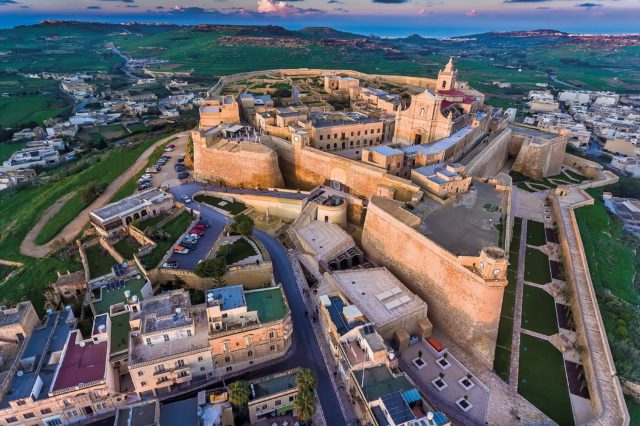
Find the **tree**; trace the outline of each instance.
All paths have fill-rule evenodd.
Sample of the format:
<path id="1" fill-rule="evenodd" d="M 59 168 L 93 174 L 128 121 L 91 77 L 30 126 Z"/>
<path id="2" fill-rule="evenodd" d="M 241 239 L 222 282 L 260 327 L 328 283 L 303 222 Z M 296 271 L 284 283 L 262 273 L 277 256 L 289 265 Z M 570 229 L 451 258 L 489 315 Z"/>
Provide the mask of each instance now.
<path id="1" fill-rule="evenodd" d="M 82 189 L 80 193 L 80 196 L 85 203 L 88 204 L 92 202 L 102 194 L 106 188 L 107 185 L 103 183 L 98 184 L 94 183 L 90 183 Z"/>
<path id="2" fill-rule="evenodd" d="M 296 410 L 298 418 L 303 422 L 308 422 L 312 418 L 315 413 L 317 404 L 317 399 L 315 394 L 313 390 L 305 388 L 305 389 L 300 390 L 294 402 L 294 406 Z"/>
<path id="3" fill-rule="evenodd" d="M 244 409 L 249 400 L 250 394 L 250 390 L 248 386 L 243 380 L 232 382 L 227 388 L 229 400 L 236 408 L 240 409 Z"/>
<path id="4" fill-rule="evenodd" d="M 221 285 L 223 283 L 222 278 L 226 272 L 227 264 L 226 260 L 224 256 L 221 256 L 210 259 L 206 259 L 199 263 L 195 268 L 194 273 L 198 276 L 202 278 L 213 278 L 217 284 Z"/>
<path id="5" fill-rule="evenodd" d="M 300 390 L 309 390 L 313 391 L 315 389 L 317 382 L 315 375 L 311 369 L 307 368 L 302 368 L 298 373 L 296 379 L 296 384 Z"/>
<path id="6" fill-rule="evenodd" d="M 234 222 L 231 226 L 231 231 L 243 235 L 251 235 L 253 231 L 255 225 L 253 220 L 248 216 L 244 214 L 240 214 L 235 217 Z"/>

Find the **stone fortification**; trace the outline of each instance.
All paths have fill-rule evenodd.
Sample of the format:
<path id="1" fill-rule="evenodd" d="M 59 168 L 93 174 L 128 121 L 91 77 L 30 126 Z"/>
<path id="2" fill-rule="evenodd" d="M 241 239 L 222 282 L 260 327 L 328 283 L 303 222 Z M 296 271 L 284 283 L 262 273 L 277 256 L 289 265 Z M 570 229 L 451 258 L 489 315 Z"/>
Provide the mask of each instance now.
<path id="1" fill-rule="evenodd" d="M 289 188 L 311 189 L 319 185 L 323 185 L 330 181 L 339 182 L 349 193 L 367 198 L 374 195 L 380 195 L 404 201 L 408 201 L 422 192 L 418 186 L 407 180 L 391 175 L 377 167 L 304 146 L 298 142 L 279 141 L 275 138 L 271 138 L 272 145 L 277 152 L 285 181 Z"/>
<path id="2" fill-rule="evenodd" d="M 566 136 L 556 136 L 550 137 L 542 132 L 512 126 L 512 148 L 518 151 L 512 170 L 530 178 L 537 179 L 541 179 L 559 174 L 561 172 L 566 146 Z"/>
<path id="3" fill-rule="evenodd" d="M 416 230 L 422 220 L 401 208 L 401 203 L 373 196 L 369 204 L 362 237 L 362 242 L 366 255 L 375 262 L 386 267 L 429 305 L 429 315 L 435 326 L 446 332 L 458 345 L 465 348 L 480 361 L 491 367 L 493 361 L 503 294 L 507 282 L 502 271 L 499 279 L 484 279 L 473 265 L 479 265 L 482 260 L 487 261 L 486 257 L 455 256 Z M 499 259 L 500 268 L 506 268 L 506 259 Z M 486 265 L 485 269 L 492 269 L 496 266 Z"/>
<path id="4" fill-rule="evenodd" d="M 238 142 L 222 139 L 209 140 L 202 130 L 193 130 L 192 135 L 194 146 L 194 174 L 198 180 L 221 182 L 229 186 L 261 187 L 266 188 L 283 186 L 283 179 L 279 168 L 277 154 L 271 149 L 261 144 L 242 141 Z"/>
<path id="5" fill-rule="evenodd" d="M 507 128 L 503 130 L 492 139 L 486 146 L 482 145 L 481 149 L 475 150 L 469 155 L 470 159 L 468 162 L 464 161 L 466 172 L 472 176 L 489 178 L 497 175 L 503 169 L 509 158 L 512 130 Z"/>

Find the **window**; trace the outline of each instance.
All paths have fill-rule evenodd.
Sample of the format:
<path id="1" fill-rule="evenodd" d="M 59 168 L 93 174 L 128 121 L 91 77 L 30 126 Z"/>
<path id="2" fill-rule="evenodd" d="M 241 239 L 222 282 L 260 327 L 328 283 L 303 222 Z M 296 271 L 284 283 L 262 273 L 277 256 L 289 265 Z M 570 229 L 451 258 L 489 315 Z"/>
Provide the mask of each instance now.
<path id="1" fill-rule="evenodd" d="M 319 138 L 319 140 L 323 140 L 323 135 L 320 135 Z"/>
<path id="2" fill-rule="evenodd" d="M 190 338 L 192 335 L 192 333 L 190 329 L 187 330 L 187 334 Z"/>
<path id="3" fill-rule="evenodd" d="M 290 396 L 289 398 L 289 402 L 293 402 L 295 398 L 294 396 Z"/>
<path id="4" fill-rule="evenodd" d="M 206 367 L 202 366 L 200 367 L 200 371 L 205 371 L 206 369 Z"/>
<path id="5" fill-rule="evenodd" d="M 147 345 L 152 345 L 151 339 L 149 338 L 146 339 Z"/>
<path id="6" fill-rule="evenodd" d="M 364 135 L 367 135 L 368 134 L 368 130 L 366 128 L 364 131 Z"/>
<path id="7" fill-rule="evenodd" d="M 46 426 L 60 426 L 62 425 L 62 421 L 60 418 L 57 418 L 53 419 L 47 420 L 44 422 Z"/>
<path id="8" fill-rule="evenodd" d="M 190 374 L 186 371 L 182 371 L 179 373 L 179 377 L 186 377 Z M 204 367 L 201 367 L 201 371 L 204 371 Z"/>
<path id="9" fill-rule="evenodd" d="M 338 134 L 336 134 L 338 133 L 334 134 L 334 139 L 337 139 L 338 138 Z"/>
<path id="10" fill-rule="evenodd" d="M 163 383 L 169 381 L 168 377 L 166 376 L 162 376 L 158 381 L 158 383 Z"/>
<path id="11" fill-rule="evenodd" d="M 263 404 L 261 408 L 262 410 L 266 410 L 267 409 L 267 405 L 265 404 Z"/>
<path id="12" fill-rule="evenodd" d="M 275 351 L 276 348 L 275 345 L 271 345 L 270 347 L 270 351 Z"/>
<path id="13" fill-rule="evenodd" d="M 354 136 L 354 132 L 352 130 L 350 133 L 351 138 L 352 137 Z"/>
<path id="14" fill-rule="evenodd" d="M 446 88 L 446 83 L 447 83 L 445 79 L 442 83 L 442 87 L 443 89 Z"/>
<path id="15" fill-rule="evenodd" d="M 425 108 L 421 108 L 420 115 L 420 117 L 424 117 L 425 113 Z"/>
<path id="16" fill-rule="evenodd" d="M 53 411 L 49 408 L 46 408 L 41 410 L 41 414 L 45 415 L 48 414 L 49 414 Z"/>
<path id="17" fill-rule="evenodd" d="M 143 381 L 142 380 L 141 385 L 142 387 L 146 387 L 147 386 L 147 382 Z"/>
<path id="18" fill-rule="evenodd" d="M 247 357 L 252 357 L 253 355 L 253 351 L 249 350 L 247 355 L 249 356 Z"/>
<path id="19" fill-rule="evenodd" d="M 226 371 L 228 372 L 232 371 L 232 367 L 231 366 L 227 366 L 229 367 L 226 367 Z"/>
<path id="20" fill-rule="evenodd" d="M 202 362 L 203 361 L 203 357 L 201 356 L 199 356 L 198 359 L 199 362 Z"/>
<path id="21" fill-rule="evenodd" d="M 26 404 L 27 403 L 23 400 L 18 400 L 17 403 L 18 406 L 22 406 Z"/>
<path id="22" fill-rule="evenodd" d="M 26 419 L 34 418 L 35 417 L 34 413 L 30 412 L 23 414 L 23 417 Z"/>
<path id="23" fill-rule="evenodd" d="M 229 356 L 225 356 L 224 361 L 228 363 L 229 362 L 231 361 L 231 357 Z"/>
<path id="24" fill-rule="evenodd" d="M 165 334 L 164 337 L 164 341 L 167 342 L 169 341 L 169 335 Z"/>
<path id="25" fill-rule="evenodd" d="M 224 352 L 228 352 L 229 350 L 229 343 L 230 342 L 227 341 L 223 342 L 223 350 Z"/>
<path id="26" fill-rule="evenodd" d="M 181 359 L 176 362 L 176 367 L 183 367 L 185 365 L 184 360 Z"/>
<path id="27" fill-rule="evenodd" d="M 275 402 L 275 406 L 280 406 L 281 404 L 281 400 L 276 400 Z"/>
<path id="28" fill-rule="evenodd" d="M 138 371 L 138 376 L 143 376 L 144 375 L 144 371 Z"/>
<path id="29" fill-rule="evenodd" d="M 6 422 L 9 423 L 14 423 L 18 421 L 19 420 L 15 417 L 10 417 L 6 419 Z"/>
<path id="30" fill-rule="evenodd" d="M 270 331 L 269 334 L 269 338 L 272 339 L 276 336 L 275 335 L 274 331 Z"/>

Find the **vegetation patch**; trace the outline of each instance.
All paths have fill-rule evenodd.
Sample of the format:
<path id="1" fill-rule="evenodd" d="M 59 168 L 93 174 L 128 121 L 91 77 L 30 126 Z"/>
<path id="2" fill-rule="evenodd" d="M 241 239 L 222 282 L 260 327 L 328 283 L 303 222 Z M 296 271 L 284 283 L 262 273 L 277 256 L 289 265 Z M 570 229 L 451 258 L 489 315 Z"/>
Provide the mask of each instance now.
<path id="1" fill-rule="evenodd" d="M 193 220 L 193 218 L 190 213 L 185 211 L 164 225 L 160 230 L 151 232 L 148 235 L 157 245 L 153 251 L 142 258 L 142 262 L 144 263 L 146 269 L 152 269 L 158 266 L 158 265 L 168 251 L 173 245 L 179 236 L 181 236 L 187 229 Z"/>
<path id="2" fill-rule="evenodd" d="M 524 288 L 522 306 L 522 327 L 531 331 L 537 332 L 549 336 L 558 333 L 558 328 L 556 316 L 556 310 L 554 298 L 543 289 L 525 284 Z"/>
<path id="3" fill-rule="evenodd" d="M 133 259 L 133 255 L 138 253 L 139 247 L 140 249 L 140 245 L 134 238 L 128 237 L 117 242 L 114 246 L 117 252 L 121 255 L 126 259 Z"/>
<path id="4" fill-rule="evenodd" d="M 547 243 L 546 239 L 545 228 L 543 223 L 535 221 L 527 221 L 527 244 L 533 246 L 541 246 Z"/>
<path id="5" fill-rule="evenodd" d="M 573 425 L 574 422 L 562 354 L 550 343 L 522 333 L 520 347 L 520 360 L 518 384 L 518 392 L 553 420 L 560 425 Z"/>
<path id="6" fill-rule="evenodd" d="M 247 239 L 243 237 L 236 240 L 233 243 L 222 246 L 219 250 L 217 256 L 223 255 L 226 258 L 227 264 L 231 265 L 235 263 L 239 262 L 249 257 L 254 256 L 258 254 L 253 246 Z"/>
<path id="7" fill-rule="evenodd" d="M 89 266 L 90 276 L 91 279 L 110 273 L 112 267 L 118 262 L 99 244 L 95 244 L 85 248 L 85 252 Z"/>
<path id="8" fill-rule="evenodd" d="M 236 215 L 246 210 L 247 208 L 245 204 L 240 202 L 235 201 L 231 202 L 214 196 L 208 195 L 198 195 L 194 198 L 195 202 L 204 203 L 231 213 L 232 215 Z"/>
<path id="9" fill-rule="evenodd" d="M 537 249 L 528 247 L 526 248 L 524 280 L 539 284 L 546 284 L 551 282 L 551 276 L 549 262 L 547 255 Z"/>

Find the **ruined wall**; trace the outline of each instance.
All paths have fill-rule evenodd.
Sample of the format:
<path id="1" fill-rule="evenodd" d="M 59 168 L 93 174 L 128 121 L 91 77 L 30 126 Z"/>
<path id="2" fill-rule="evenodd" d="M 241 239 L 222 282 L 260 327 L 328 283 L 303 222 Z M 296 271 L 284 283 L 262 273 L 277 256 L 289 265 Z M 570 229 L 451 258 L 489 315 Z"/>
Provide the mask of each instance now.
<path id="1" fill-rule="evenodd" d="M 439 328 L 448 334 L 450 338 L 462 347 L 467 348 L 472 355 L 489 368 L 493 362 L 497 332 L 504 288 L 506 284 L 505 280 L 486 281 L 460 264 L 456 256 L 445 250 L 411 227 L 385 211 L 372 200 L 369 204 L 363 232 L 362 241 L 367 257 L 386 267 L 429 305 L 429 315 L 435 327 Z"/>
<path id="2" fill-rule="evenodd" d="M 213 146 L 208 146 L 207 141 L 200 131 L 195 130 L 192 134 L 194 145 L 194 173 L 197 179 L 205 181 L 223 182 L 229 186 L 236 187 L 240 186 L 253 187 L 282 187 L 284 183 L 278 164 L 277 154 L 272 150 L 261 144 L 246 142 L 227 142 L 223 147 L 221 142 L 213 143 Z"/>
<path id="3" fill-rule="evenodd" d="M 509 155 L 512 131 L 507 128 L 499 134 L 467 164 L 465 168 L 466 173 L 478 177 L 493 177 L 499 173 L 507 162 Z"/>

